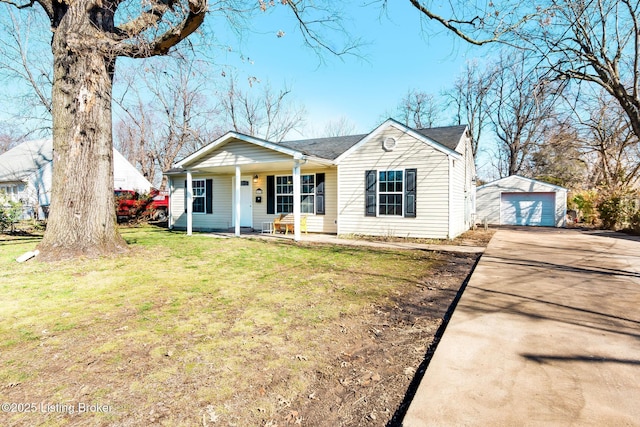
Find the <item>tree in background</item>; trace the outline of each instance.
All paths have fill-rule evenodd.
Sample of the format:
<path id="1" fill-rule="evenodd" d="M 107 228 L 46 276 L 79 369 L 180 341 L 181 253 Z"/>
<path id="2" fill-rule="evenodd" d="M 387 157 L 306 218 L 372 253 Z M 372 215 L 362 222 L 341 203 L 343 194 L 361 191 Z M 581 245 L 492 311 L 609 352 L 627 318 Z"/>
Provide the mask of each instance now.
<path id="1" fill-rule="evenodd" d="M 86 256 L 101 256 L 126 251 L 126 244 L 115 228 L 112 155 L 112 90 L 117 57 L 144 58 L 167 55 L 175 45 L 192 35 L 202 24 L 207 13 L 221 17 L 233 25 L 241 23 L 243 17 L 258 9 L 265 11 L 278 5 L 274 2 L 231 0 L 210 3 L 206 0 L 72 0 L 61 2 L 50 0 L 0 0 L 24 14 L 29 8 L 45 15 L 52 33 L 51 46 L 53 61 L 51 108 L 55 163 L 50 214 L 45 235 L 40 245 L 41 259 L 49 260 Z M 337 54 L 347 53 L 356 46 L 348 42 L 342 47 L 323 43 L 324 31 L 336 32 L 342 28 L 340 16 L 334 12 L 331 2 L 286 1 L 280 3 L 290 11 L 307 43 L 318 49 L 325 49 Z"/>
<path id="2" fill-rule="evenodd" d="M 8 81 L 17 78 L 26 85 L 12 85 L 12 90 L 3 92 L 3 98 L 12 108 L 6 112 L 11 117 L 12 125 L 4 128 L 13 133 L 18 133 L 16 124 L 20 124 L 27 128 L 21 131 L 25 135 L 20 135 L 20 139 L 26 138 L 30 134 L 44 135 L 50 133 L 52 104 L 51 97 L 52 77 L 50 35 L 46 29 L 49 24 L 44 16 L 39 11 L 33 10 L 18 13 L 13 7 L 6 4 L 0 4 L 0 33 L 5 34 L 0 39 L 0 77 Z"/>
<path id="3" fill-rule="evenodd" d="M 636 136 L 640 138 L 640 47 L 638 32 L 640 25 L 640 2 L 636 0 L 595 0 L 587 2 L 581 0 L 532 2 L 513 0 L 482 2 L 454 1 L 445 3 L 415 0 L 408 0 L 427 22 L 449 31 L 457 37 L 473 45 L 501 44 L 535 53 L 538 68 L 549 70 L 549 78 L 570 79 L 595 85 L 605 90 L 619 104 Z M 384 6 L 389 0 L 382 0 Z"/>
<path id="4" fill-rule="evenodd" d="M 611 193 L 630 190 L 640 184 L 640 145 L 638 137 L 634 133 L 627 116 L 622 113 L 620 106 L 605 93 L 600 93 L 595 106 L 589 113 L 588 118 L 581 123 L 586 129 L 584 148 L 595 156 L 591 173 L 592 185 L 599 187 L 607 193 Z"/>
<path id="5" fill-rule="evenodd" d="M 490 118 L 499 146 L 496 154 L 497 162 L 496 166 L 501 177 L 519 174 L 526 174 L 530 168 L 531 156 L 544 141 L 544 131 L 548 121 L 554 115 L 554 107 L 556 99 L 557 87 L 538 72 L 527 67 L 527 56 L 523 53 L 518 52 L 502 56 L 496 65 L 497 71 L 494 75 L 494 80 L 490 88 L 491 108 Z"/>
<path id="6" fill-rule="evenodd" d="M 207 64 L 188 57 L 175 55 L 163 59 L 163 65 L 154 59 L 149 60 L 142 66 L 121 74 L 122 94 L 115 100 L 120 108 L 117 113 L 120 117 L 115 126 L 116 146 L 123 155 L 134 165 L 157 187 L 164 189 L 167 180 L 161 173 L 171 168 L 176 160 L 196 150 L 222 133 L 222 129 L 215 124 L 220 116 L 209 101 L 212 97 L 208 88 Z"/>
<path id="7" fill-rule="evenodd" d="M 408 91 L 398 106 L 396 115 L 399 121 L 403 123 L 407 126 L 416 129 L 430 128 L 436 126 L 440 119 L 440 115 L 443 109 L 443 105 L 437 97 L 433 95 L 416 89 L 413 89 Z"/>
<path id="8" fill-rule="evenodd" d="M 299 128 L 305 121 L 306 112 L 303 106 L 296 105 L 289 101 L 290 89 L 285 88 L 275 93 L 268 82 L 264 87 L 254 78 L 249 79 L 249 89 L 245 91 L 238 87 L 237 79 L 231 75 L 224 91 L 219 95 L 220 109 L 227 119 L 230 128 L 241 133 L 280 143 L 292 131 Z"/>
<path id="9" fill-rule="evenodd" d="M 24 140 L 22 136 L 16 134 L 13 128 L 7 124 L 0 122 L 0 128 L 3 129 L 0 133 L 0 154 L 4 153 L 17 145 Z"/>
<path id="10" fill-rule="evenodd" d="M 336 120 L 331 121 L 324 126 L 323 136 L 328 137 L 335 137 L 351 135 L 355 134 L 356 130 L 356 126 L 347 116 L 342 116 Z"/>
<path id="11" fill-rule="evenodd" d="M 543 131 L 542 139 L 543 143 L 538 145 L 531 155 L 531 173 L 532 177 L 549 183 L 571 189 L 581 189 L 587 187 L 588 165 L 584 148 L 584 142 L 575 124 L 568 120 L 553 119 L 548 122 Z"/>
<path id="12" fill-rule="evenodd" d="M 113 79 L 117 57 L 141 58 L 167 54 L 171 48 L 194 32 L 204 20 L 207 6 L 206 0 L 176 1 L 170 3 L 153 1 L 142 7 L 134 1 L 80 0 L 65 2 L 49 0 L 37 0 L 31 3 L 11 4 L 21 8 L 38 5 L 49 19 L 52 33 L 53 77 L 51 110 L 53 121 L 54 168 L 50 214 L 45 235 L 39 247 L 43 259 L 49 260 L 82 256 L 96 256 L 126 251 L 126 244 L 117 231 L 114 210 L 111 107 Z M 116 14 L 121 24 L 116 26 Z"/>
<path id="13" fill-rule="evenodd" d="M 477 155 L 482 134 L 489 122 L 490 115 L 491 111 L 490 90 L 494 83 L 497 72 L 492 66 L 481 70 L 476 62 L 468 62 L 465 69 L 459 77 L 455 80 L 453 88 L 444 92 L 448 100 L 450 105 L 453 105 L 455 113 L 455 122 L 459 125 L 467 124 L 471 135 L 472 143 L 472 149 L 474 157 Z"/>

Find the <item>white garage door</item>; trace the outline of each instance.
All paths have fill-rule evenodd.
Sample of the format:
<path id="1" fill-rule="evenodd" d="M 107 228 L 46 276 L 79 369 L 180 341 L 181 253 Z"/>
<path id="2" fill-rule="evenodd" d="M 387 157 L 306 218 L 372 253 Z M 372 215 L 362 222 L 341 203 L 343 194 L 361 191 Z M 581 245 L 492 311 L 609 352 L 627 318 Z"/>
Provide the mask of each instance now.
<path id="1" fill-rule="evenodd" d="M 501 193 L 501 224 L 506 225 L 548 226 L 555 226 L 555 192 L 543 193 L 535 192 L 537 193 Z"/>

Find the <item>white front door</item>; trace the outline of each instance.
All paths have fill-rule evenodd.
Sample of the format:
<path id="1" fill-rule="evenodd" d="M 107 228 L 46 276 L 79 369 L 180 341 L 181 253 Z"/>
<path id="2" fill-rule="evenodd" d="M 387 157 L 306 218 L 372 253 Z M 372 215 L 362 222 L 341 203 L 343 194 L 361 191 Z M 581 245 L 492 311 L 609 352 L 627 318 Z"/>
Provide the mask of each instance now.
<path id="1" fill-rule="evenodd" d="M 252 200 L 252 177 L 241 177 L 240 198 L 240 227 L 253 227 Z M 234 199 L 233 207 L 234 205 L 233 220 L 233 226 L 235 226 L 235 208 L 236 204 Z M 235 178 L 233 181 L 233 193 L 235 199 Z"/>

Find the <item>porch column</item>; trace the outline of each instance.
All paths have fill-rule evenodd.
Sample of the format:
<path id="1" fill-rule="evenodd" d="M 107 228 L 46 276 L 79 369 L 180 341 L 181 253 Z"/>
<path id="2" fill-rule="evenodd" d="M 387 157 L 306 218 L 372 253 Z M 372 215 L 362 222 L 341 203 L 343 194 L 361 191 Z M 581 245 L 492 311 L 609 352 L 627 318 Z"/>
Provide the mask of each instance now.
<path id="1" fill-rule="evenodd" d="M 240 166 L 236 166 L 235 169 L 235 234 L 238 238 L 241 235 L 240 230 L 241 206 L 241 173 Z"/>
<path id="2" fill-rule="evenodd" d="M 174 196 L 174 187 L 173 178 L 170 176 L 168 176 L 168 183 L 167 183 L 169 191 L 168 210 L 167 214 L 168 228 L 173 231 L 174 225 L 174 218 L 172 212 L 172 203 Z"/>
<path id="3" fill-rule="evenodd" d="M 186 171 L 187 176 L 186 181 L 187 181 L 186 194 L 186 201 L 187 223 L 187 235 L 192 235 L 193 213 L 193 188 L 192 175 L 191 171 Z"/>
<path id="4" fill-rule="evenodd" d="M 301 190 L 300 167 L 300 162 L 297 160 L 295 160 L 293 170 L 293 204 L 294 226 L 294 240 L 298 242 L 301 238 L 301 233 L 300 226 L 301 220 L 300 216 L 301 212 Z"/>

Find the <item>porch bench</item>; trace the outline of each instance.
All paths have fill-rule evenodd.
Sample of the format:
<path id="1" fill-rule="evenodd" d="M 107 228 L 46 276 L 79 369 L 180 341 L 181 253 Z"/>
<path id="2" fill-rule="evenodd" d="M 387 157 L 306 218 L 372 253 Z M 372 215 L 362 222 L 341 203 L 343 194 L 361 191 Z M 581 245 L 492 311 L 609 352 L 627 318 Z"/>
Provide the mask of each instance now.
<path id="1" fill-rule="evenodd" d="M 294 214 L 281 214 L 274 219 L 272 233 L 274 234 L 277 232 L 284 232 L 286 235 L 290 232 L 294 232 Z M 300 219 L 300 230 L 306 234 L 307 234 L 307 216 L 303 215 Z"/>

